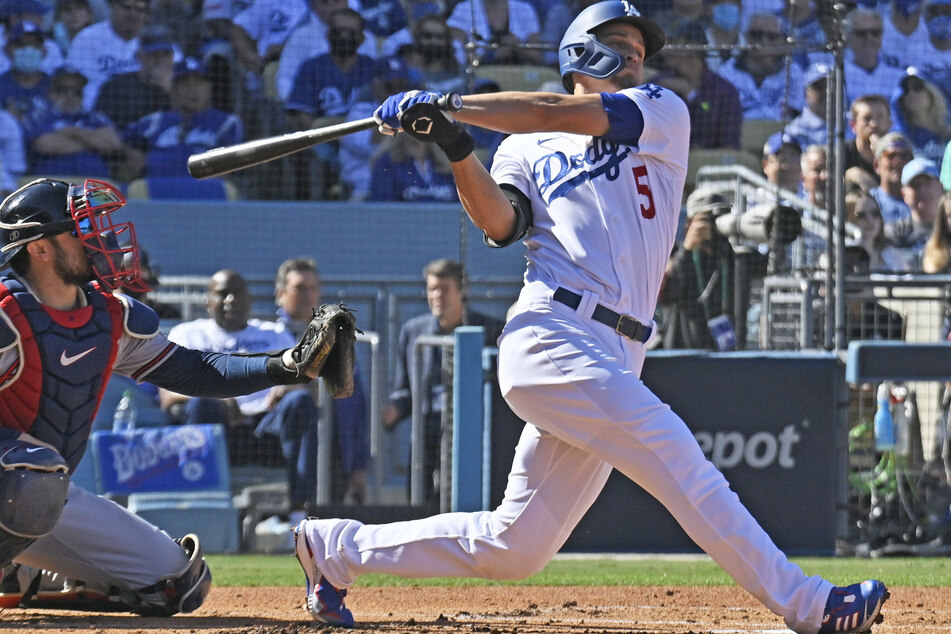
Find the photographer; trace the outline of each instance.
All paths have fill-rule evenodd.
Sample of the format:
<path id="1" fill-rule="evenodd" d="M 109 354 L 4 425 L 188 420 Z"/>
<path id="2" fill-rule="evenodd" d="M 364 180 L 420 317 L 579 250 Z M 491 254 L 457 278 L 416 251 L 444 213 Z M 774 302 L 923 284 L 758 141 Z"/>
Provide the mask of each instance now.
<path id="1" fill-rule="evenodd" d="M 721 193 L 707 189 L 698 189 L 689 196 L 686 203 L 687 217 L 683 242 L 675 248 L 668 262 L 660 299 L 663 314 L 662 347 L 666 349 L 687 348 L 727 351 L 736 348 L 736 335 L 734 329 L 734 273 L 735 255 L 729 240 L 717 230 L 715 219 L 731 212 L 731 205 Z M 751 264 L 751 275 L 762 276 L 765 272 L 766 257 L 753 252 Z"/>

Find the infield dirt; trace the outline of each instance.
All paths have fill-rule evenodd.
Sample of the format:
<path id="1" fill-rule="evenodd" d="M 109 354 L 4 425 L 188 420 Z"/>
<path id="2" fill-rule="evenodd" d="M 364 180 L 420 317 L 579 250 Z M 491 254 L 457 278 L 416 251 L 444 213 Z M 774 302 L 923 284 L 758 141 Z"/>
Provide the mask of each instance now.
<path id="1" fill-rule="evenodd" d="M 553 587 L 495 586 L 487 587 L 442 587 L 354 588 L 347 600 L 358 622 L 357 631 L 408 634 L 426 633 L 485 632 L 492 634 L 594 634 L 598 633 L 663 634 L 706 634 L 734 632 L 786 632 L 780 620 L 738 587 Z M 303 590 L 298 588 L 221 588 L 214 588 L 205 604 L 195 613 L 168 618 L 143 618 L 120 613 L 97 614 L 25 609 L 5 609 L 0 614 L 0 631 L 49 633 L 87 631 L 105 634 L 163 634 L 173 632 L 204 634 L 299 634 L 312 631 L 345 632 L 338 628 L 324 628 L 310 619 L 303 607 Z M 951 632 L 951 588 L 895 588 L 885 610 L 885 621 L 874 628 L 874 634 L 931 634 Z"/>

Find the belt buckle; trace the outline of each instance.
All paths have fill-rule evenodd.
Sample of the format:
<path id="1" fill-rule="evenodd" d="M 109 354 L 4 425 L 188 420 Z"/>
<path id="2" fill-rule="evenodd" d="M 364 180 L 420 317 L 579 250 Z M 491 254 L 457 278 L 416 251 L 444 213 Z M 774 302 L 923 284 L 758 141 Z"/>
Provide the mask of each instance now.
<path id="1" fill-rule="evenodd" d="M 616 332 L 632 340 L 639 341 L 637 337 L 638 327 L 641 326 L 640 322 L 627 315 L 621 314 L 615 327 Z"/>

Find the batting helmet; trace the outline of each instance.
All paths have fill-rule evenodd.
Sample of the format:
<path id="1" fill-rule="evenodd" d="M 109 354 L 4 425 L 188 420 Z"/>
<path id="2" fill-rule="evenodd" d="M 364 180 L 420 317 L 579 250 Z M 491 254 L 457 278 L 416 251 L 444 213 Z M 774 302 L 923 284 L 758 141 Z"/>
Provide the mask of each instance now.
<path id="1" fill-rule="evenodd" d="M 560 72 L 567 90 L 572 91 L 568 79 L 568 74 L 574 72 L 602 79 L 611 77 L 623 68 L 624 60 L 618 53 L 598 41 L 592 33 L 596 28 L 608 22 L 619 21 L 630 23 L 641 32 L 645 46 L 645 59 L 649 58 L 662 49 L 666 41 L 666 36 L 662 28 L 652 21 L 641 17 L 640 13 L 631 2 L 623 0 L 610 0 L 591 5 L 582 11 L 567 28 L 559 47 Z"/>
<path id="2" fill-rule="evenodd" d="M 7 267 L 28 242 L 70 231 L 81 240 L 92 267 L 100 282 L 111 291 L 122 285 L 132 290 L 149 291 L 140 276 L 138 249 L 132 223 L 112 223 L 111 213 L 125 205 L 125 200 L 110 183 L 88 179 L 80 186 L 49 179 L 37 179 L 23 186 L 6 198 L 0 205 L 0 269 Z"/>

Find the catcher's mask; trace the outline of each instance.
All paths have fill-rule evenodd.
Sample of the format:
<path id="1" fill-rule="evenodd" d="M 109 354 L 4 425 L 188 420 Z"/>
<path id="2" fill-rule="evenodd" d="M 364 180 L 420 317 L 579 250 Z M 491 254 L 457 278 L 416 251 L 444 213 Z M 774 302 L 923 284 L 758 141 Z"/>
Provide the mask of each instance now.
<path id="1" fill-rule="evenodd" d="M 592 32 L 598 27 L 609 22 L 622 21 L 633 25 L 641 32 L 645 46 L 645 59 L 650 58 L 665 46 L 666 36 L 662 28 L 652 21 L 642 17 L 631 1 L 608 0 L 588 6 L 568 26 L 559 46 L 559 61 L 560 71 L 566 90 L 572 92 L 572 82 L 569 77 L 570 73 L 580 73 L 600 79 L 606 79 L 616 74 L 623 68 L 624 59 L 612 49 L 598 41 Z"/>
<path id="2" fill-rule="evenodd" d="M 106 182 L 90 179 L 79 185 L 48 179 L 37 179 L 23 186 L 6 198 L 0 207 L 0 268 L 8 266 L 13 258 L 27 243 L 41 238 L 69 232 L 80 239 L 96 277 L 110 291 L 122 286 L 134 291 L 146 292 L 150 290 L 140 277 L 139 266 L 139 253 L 133 225 L 129 222 L 114 223 L 110 214 L 125 205 L 126 201 L 115 187 Z"/>

